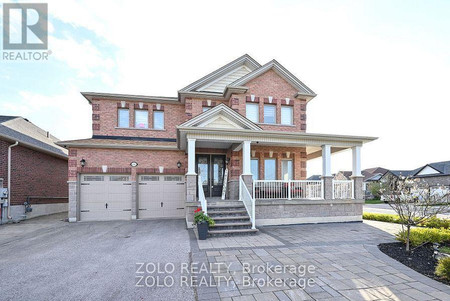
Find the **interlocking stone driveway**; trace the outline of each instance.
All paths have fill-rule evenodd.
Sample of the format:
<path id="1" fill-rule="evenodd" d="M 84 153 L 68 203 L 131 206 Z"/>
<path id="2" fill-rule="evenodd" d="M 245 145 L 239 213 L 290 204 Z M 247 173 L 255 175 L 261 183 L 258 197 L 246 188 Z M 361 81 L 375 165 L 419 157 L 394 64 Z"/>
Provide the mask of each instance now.
<path id="1" fill-rule="evenodd" d="M 193 262 L 206 262 L 211 268 L 208 275 L 216 279 L 215 286 L 198 286 L 197 293 L 199 300 L 349 300 L 450 300 L 450 288 L 410 269 L 385 255 L 378 250 L 377 243 L 394 241 L 393 234 L 399 229 L 397 225 L 369 221 L 364 223 L 301 225 L 278 227 L 263 227 L 260 234 L 255 236 L 210 238 L 205 241 L 197 241 L 191 232 L 191 245 Z M 278 267 L 293 267 L 298 269 L 284 271 L 274 270 Z M 312 268 L 304 274 L 298 267 Z M 306 285 L 307 279 L 314 282 Z M 273 268 L 267 267 L 268 262 Z"/>

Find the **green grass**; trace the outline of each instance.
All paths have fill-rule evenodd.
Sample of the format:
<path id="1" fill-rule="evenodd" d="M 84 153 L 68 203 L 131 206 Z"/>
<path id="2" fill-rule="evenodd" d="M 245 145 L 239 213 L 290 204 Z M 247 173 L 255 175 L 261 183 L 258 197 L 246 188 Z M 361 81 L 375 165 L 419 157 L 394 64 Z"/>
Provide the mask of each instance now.
<path id="1" fill-rule="evenodd" d="M 439 250 L 439 251 L 443 253 L 450 254 L 450 247 L 446 246 L 442 246 L 444 247 L 440 247 Z"/>
<path id="2" fill-rule="evenodd" d="M 383 204 L 384 202 L 384 201 L 373 199 L 375 200 L 365 200 L 365 204 Z"/>

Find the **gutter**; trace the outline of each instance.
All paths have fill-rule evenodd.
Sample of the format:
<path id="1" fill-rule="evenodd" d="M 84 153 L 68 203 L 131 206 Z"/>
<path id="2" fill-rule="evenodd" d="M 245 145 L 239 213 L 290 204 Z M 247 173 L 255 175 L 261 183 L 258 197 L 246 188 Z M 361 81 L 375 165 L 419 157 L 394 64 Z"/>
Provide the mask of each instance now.
<path id="1" fill-rule="evenodd" d="M 19 144 L 19 143 L 17 140 L 16 142 L 8 147 L 8 164 L 7 168 L 8 172 L 8 199 L 7 217 L 8 219 L 12 219 L 11 214 L 11 171 L 11 149 Z"/>

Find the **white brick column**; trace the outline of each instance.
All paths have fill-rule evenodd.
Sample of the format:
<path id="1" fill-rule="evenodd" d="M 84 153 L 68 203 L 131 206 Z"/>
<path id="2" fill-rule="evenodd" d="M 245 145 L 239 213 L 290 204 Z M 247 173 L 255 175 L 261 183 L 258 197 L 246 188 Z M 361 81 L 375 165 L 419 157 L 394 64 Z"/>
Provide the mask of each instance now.
<path id="1" fill-rule="evenodd" d="M 188 144 L 188 171 L 187 175 L 196 175 L 195 168 L 195 145 L 196 139 L 192 139 L 188 138 L 187 140 Z"/>
<path id="2" fill-rule="evenodd" d="M 242 148 L 243 166 L 243 175 L 252 175 L 251 172 L 251 148 L 250 150 L 251 141 L 244 141 L 242 144 Z"/>

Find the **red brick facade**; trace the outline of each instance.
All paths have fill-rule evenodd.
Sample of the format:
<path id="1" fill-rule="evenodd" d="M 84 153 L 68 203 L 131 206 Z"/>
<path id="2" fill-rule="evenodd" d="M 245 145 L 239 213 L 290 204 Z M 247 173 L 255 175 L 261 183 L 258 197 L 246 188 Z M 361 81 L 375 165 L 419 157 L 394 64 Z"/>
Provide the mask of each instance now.
<path id="1" fill-rule="evenodd" d="M 58 158 L 44 153 L 29 149 L 20 145 L 12 148 L 12 152 L 11 163 L 12 167 L 11 174 L 11 188 L 12 192 L 11 205 L 22 205 L 27 199 L 27 197 L 40 197 L 31 199 L 31 203 L 39 204 L 60 202 L 67 202 L 68 192 L 67 183 L 67 160 Z M 0 160 L 2 163 L 0 166 L 0 178 L 4 179 L 3 187 L 7 187 L 7 166 L 8 146 L 12 144 L 6 141 L 0 140 Z"/>
<path id="2" fill-rule="evenodd" d="M 211 100 L 200 98 L 186 98 L 185 103 L 149 102 L 141 102 L 137 100 L 123 101 L 103 99 L 92 99 L 92 106 L 93 110 L 92 121 L 93 135 L 162 138 L 177 138 L 177 132 L 176 127 L 186 121 L 202 113 L 204 107 L 213 107 L 223 103 L 229 106 L 237 112 L 245 116 L 246 112 L 246 103 L 253 94 L 258 101 L 260 116 L 260 127 L 264 130 L 277 131 L 304 132 L 306 128 L 306 100 L 296 99 L 295 96 L 298 91 L 282 78 L 274 71 L 270 70 L 257 77 L 244 85 L 249 88 L 246 94 L 232 94 L 229 100 Z M 184 151 L 143 150 L 121 149 L 105 149 L 71 148 L 69 154 L 69 180 L 75 181 L 78 173 L 95 172 L 101 172 L 101 165 L 107 165 L 109 172 L 121 170 L 127 171 L 130 167 L 132 179 L 136 179 L 136 174 L 154 171 L 159 173 L 159 166 L 164 167 L 165 173 L 176 173 L 183 174 L 187 172 L 187 157 Z M 252 152 L 256 152 L 254 157 L 259 158 L 260 178 L 264 179 L 264 159 L 272 152 L 272 156 L 277 159 L 277 170 L 278 178 L 281 178 L 281 159 L 292 159 L 294 163 L 294 179 L 306 179 L 306 148 L 270 147 L 264 147 L 252 144 Z M 198 149 L 196 152 L 225 153 L 230 160 L 230 180 L 237 179 L 242 170 L 241 152 L 234 152 L 230 150 Z M 269 125 L 264 123 L 264 105 L 269 96 L 273 98 L 272 103 L 277 105 L 277 124 Z M 147 110 L 149 129 L 134 129 L 134 123 L 135 109 Z M 130 129 L 118 128 L 118 109 L 123 107 L 129 109 Z M 284 104 L 293 107 L 293 125 L 281 125 L 281 108 Z M 158 107 L 164 111 L 164 117 L 165 121 L 163 130 L 153 130 L 153 112 Z M 81 168 L 80 159 L 86 159 L 86 167 Z M 131 168 L 129 163 L 138 162 L 138 166 Z M 178 170 L 177 165 L 178 160 L 183 166 Z M 289 104 L 285 101 L 289 97 Z"/>

